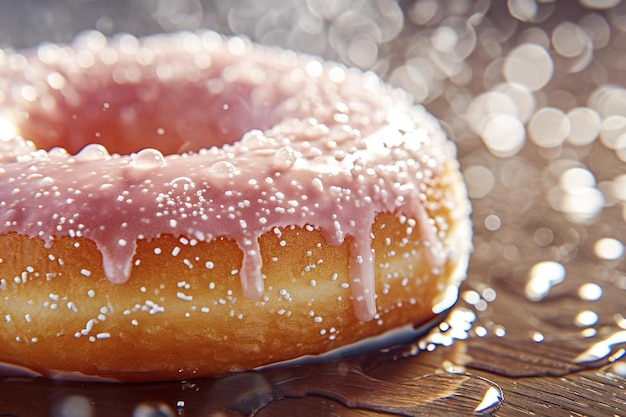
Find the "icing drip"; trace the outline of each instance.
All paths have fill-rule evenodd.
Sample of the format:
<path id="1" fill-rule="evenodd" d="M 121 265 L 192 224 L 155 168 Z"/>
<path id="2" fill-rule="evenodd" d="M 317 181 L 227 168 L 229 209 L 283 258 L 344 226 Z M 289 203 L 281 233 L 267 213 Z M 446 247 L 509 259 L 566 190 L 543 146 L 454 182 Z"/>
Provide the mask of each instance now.
<path id="1" fill-rule="evenodd" d="M 382 84 L 374 75 L 320 62 L 314 59 L 247 44 L 239 38 L 226 40 L 212 33 L 163 37 L 141 46 L 151 51 L 151 63 L 139 63 L 135 55 L 125 55 L 114 42 L 107 46 L 108 54 L 91 50 L 95 62 L 85 69 L 74 49 L 40 51 L 7 58 L 44 74 L 39 77 L 53 81 L 50 85 L 39 85 L 36 102 L 19 95 L 20 86 L 30 85 L 20 66 L 0 64 L 0 88 L 15 93 L 0 99 L 0 118 L 14 124 L 17 132 L 38 144 L 19 137 L 0 141 L 0 233 L 20 233 L 49 242 L 64 236 L 80 236 L 93 240 L 102 254 L 103 270 L 110 281 L 121 284 L 130 277 L 137 239 L 150 239 L 166 233 L 208 241 L 221 235 L 234 239 L 244 253 L 240 274 L 244 296 L 257 299 L 263 292 L 263 269 L 258 237 L 278 227 L 311 225 L 320 229 L 330 244 L 339 245 L 350 238 L 351 284 L 357 318 L 370 321 L 376 314 L 373 270 L 376 254 L 372 252 L 370 227 L 379 212 L 399 212 L 418 223 L 432 268 L 443 265 L 448 254 L 424 206 L 424 185 L 454 157 L 454 149 L 434 120 L 420 107 L 414 106 L 406 94 Z M 180 52 L 187 36 L 197 37 L 201 49 L 193 53 Z M 105 145 L 89 145 L 73 156 L 76 148 L 95 141 Z M 115 65 L 105 64 L 112 51 L 117 59 Z M 146 149 L 126 153 L 128 145 Z M 179 149 L 192 151 L 178 154 Z"/>
<path id="2" fill-rule="evenodd" d="M 244 254 L 242 266 L 240 274 L 244 296 L 251 299 L 257 299 L 263 294 L 264 286 L 262 278 L 260 248 L 258 240 L 253 237 L 244 238 L 244 243 L 238 242 Z"/>
<path id="3" fill-rule="evenodd" d="M 350 267 L 353 297 L 359 307 L 356 311 L 357 317 L 361 320 L 370 320 L 375 316 L 376 312 L 374 285 L 374 254 L 370 244 L 370 234 L 368 228 L 363 228 L 355 237 L 350 247 L 352 257 Z M 373 221 L 367 224 L 373 224 Z"/>

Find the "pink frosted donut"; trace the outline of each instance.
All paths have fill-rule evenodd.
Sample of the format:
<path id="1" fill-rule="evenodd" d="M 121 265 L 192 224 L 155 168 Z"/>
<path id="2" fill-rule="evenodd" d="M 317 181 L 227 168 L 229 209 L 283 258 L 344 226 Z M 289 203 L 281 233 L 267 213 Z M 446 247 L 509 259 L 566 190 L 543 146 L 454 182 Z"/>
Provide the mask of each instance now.
<path id="1" fill-rule="evenodd" d="M 140 40 L 126 34 L 110 40 L 96 32 L 83 35 L 70 46 L 45 44 L 30 52 L 0 51 L 0 362 L 46 376 L 80 375 L 131 381 L 185 378 L 249 369 L 306 355 L 320 354 L 403 326 L 424 323 L 454 303 L 470 250 L 469 207 L 452 145 L 434 120 L 404 92 L 390 87 L 371 74 L 289 52 L 250 44 L 241 38 L 225 38 L 212 32 L 153 36 Z"/>

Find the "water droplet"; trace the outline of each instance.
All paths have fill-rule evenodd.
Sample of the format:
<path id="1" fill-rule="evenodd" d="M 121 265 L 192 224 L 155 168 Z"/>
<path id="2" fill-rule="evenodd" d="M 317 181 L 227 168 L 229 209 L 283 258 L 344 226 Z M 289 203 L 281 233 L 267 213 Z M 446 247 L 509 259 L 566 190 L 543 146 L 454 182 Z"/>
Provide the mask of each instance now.
<path id="1" fill-rule="evenodd" d="M 499 216 L 493 214 L 489 214 L 485 219 L 485 227 L 490 231 L 497 231 L 501 226 L 501 220 Z"/>
<path id="2" fill-rule="evenodd" d="M 30 102 L 34 102 L 39 99 L 39 96 L 36 89 L 32 86 L 30 85 L 26 85 L 21 88 L 21 95 L 23 99 Z"/>
<path id="3" fill-rule="evenodd" d="M 501 390 L 493 386 L 488 388 L 483 397 L 482 401 L 478 404 L 474 410 L 474 413 L 482 414 L 489 411 L 495 411 L 501 405 L 503 398 L 503 394 Z"/>
<path id="4" fill-rule="evenodd" d="M 552 44 L 557 53 L 568 58 L 576 57 L 582 54 L 591 44 L 591 40 L 585 31 L 579 26 L 571 22 L 563 22 L 555 28 L 552 34 Z"/>
<path id="5" fill-rule="evenodd" d="M 594 252 L 599 258 L 609 260 L 616 260 L 622 257 L 624 253 L 624 244 L 620 241 L 616 239 L 612 238 L 602 238 L 597 241 L 594 246 Z"/>
<path id="6" fill-rule="evenodd" d="M 612 115 L 605 119 L 602 124 L 600 135 L 600 140 L 608 149 L 619 149 L 626 145 L 623 138 L 626 138 L 626 117 L 621 115 Z"/>
<path id="7" fill-rule="evenodd" d="M 321 76 L 323 72 L 323 66 L 321 62 L 317 60 L 310 60 L 306 65 L 305 70 L 306 72 L 310 77 L 317 78 Z"/>
<path id="8" fill-rule="evenodd" d="M 554 237 L 554 233 L 551 229 L 543 227 L 536 230 L 534 236 L 535 243 L 540 246 L 543 247 L 549 246 L 553 241 Z"/>
<path id="9" fill-rule="evenodd" d="M 578 295 L 582 300 L 591 301 L 596 301 L 602 298 L 603 291 L 601 286 L 595 283 L 586 283 L 581 286 L 578 291 Z"/>
<path id="10" fill-rule="evenodd" d="M 284 168 L 288 168 L 292 166 L 299 157 L 299 153 L 289 146 L 285 146 L 278 149 L 274 154 L 274 161 L 277 166 Z"/>
<path id="11" fill-rule="evenodd" d="M 554 65 L 552 59 L 547 51 L 542 46 L 532 43 L 528 43 L 519 46 L 512 50 L 505 60 L 503 71 L 507 81 L 522 84 L 532 91 L 536 91 L 542 88 L 551 80 L 554 70 Z"/>
<path id="12" fill-rule="evenodd" d="M 584 168 L 577 167 L 565 170 L 559 177 L 559 185 L 565 190 L 572 192 L 576 192 L 577 189 L 582 188 L 594 187 L 596 184 L 595 178 L 592 172 Z"/>
<path id="13" fill-rule="evenodd" d="M 600 117 L 596 111 L 586 107 L 579 107 L 571 110 L 566 114 L 569 119 L 570 129 L 567 141 L 573 145 L 582 146 L 592 143 L 597 137 L 600 131 L 602 122 Z"/>
<path id="14" fill-rule="evenodd" d="M 588 310 L 584 310 L 577 314 L 575 320 L 575 324 L 580 327 L 587 327 L 592 326 L 597 323 L 599 317 L 597 313 L 593 311 Z"/>
<path id="15" fill-rule="evenodd" d="M 18 129 L 16 125 L 8 119 L 4 118 L 0 118 L 0 141 L 7 141 L 12 138 L 18 135 Z"/>
<path id="16" fill-rule="evenodd" d="M 464 291 L 462 295 L 463 300 L 472 305 L 478 304 L 477 303 L 481 300 L 480 296 L 477 292 L 472 290 L 467 290 L 469 291 Z"/>
<path id="17" fill-rule="evenodd" d="M 494 87 L 493 91 L 499 93 L 503 94 L 508 97 L 515 106 L 517 111 L 516 115 L 523 123 L 527 122 L 534 113 L 537 104 L 535 96 L 528 88 L 520 84 L 512 83 L 506 82 L 508 83 L 502 83 Z"/>
<path id="18" fill-rule="evenodd" d="M 254 129 L 249 131 L 244 134 L 240 141 L 241 144 L 250 150 L 268 147 L 268 143 L 272 140 L 263 134 L 263 132 L 259 130 Z"/>
<path id="19" fill-rule="evenodd" d="M 626 330 L 618 331 L 595 343 L 586 350 L 577 356 L 574 360 L 577 363 L 581 363 L 594 362 L 604 358 L 611 354 L 613 346 L 626 343 Z"/>
<path id="20" fill-rule="evenodd" d="M 508 0 L 507 3 L 509 12 L 512 16 L 521 21 L 528 22 L 532 22 L 537 12 L 537 4 L 535 0 Z"/>
<path id="21" fill-rule="evenodd" d="M 247 44 L 245 40 L 239 37 L 233 37 L 228 40 L 228 49 L 231 54 L 236 55 L 242 55 L 246 52 L 247 46 Z"/>
<path id="22" fill-rule="evenodd" d="M 347 53 L 352 63 L 362 68 L 369 68 L 375 63 L 378 56 L 378 45 L 371 40 L 363 38 L 358 38 L 350 42 Z"/>
<path id="23" fill-rule="evenodd" d="M 150 148 L 146 148 L 131 156 L 131 162 L 132 166 L 142 169 L 152 169 L 165 166 L 167 164 L 165 159 L 162 153 L 155 149 Z"/>
<path id="24" fill-rule="evenodd" d="M 528 129 L 530 136 L 536 144 L 542 147 L 554 147 L 560 145 L 570 133 L 570 126 L 569 121 L 564 112 L 559 109 L 549 107 L 541 109 L 534 114 L 529 122 Z"/>
<path id="25" fill-rule="evenodd" d="M 485 144 L 494 155 L 501 157 L 509 157 L 514 155 L 521 150 L 525 142 L 525 129 L 520 120 L 515 117 L 505 114 L 498 114 L 489 118 L 485 124 L 482 133 L 482 137 Z"/>
<path id="26" fill-rule="evenodd" d="M 606 47 L 609 43 L 611 36 L 611 30 L 605 16 L 595 13 L 590 13 L 585 16 L 579 21 L 580 25 L 591 38 L 594 49 L 600 49 Z"/>
<path id="27" fill-rule="evenodd" d="M 89 161 L 100 160 L 106 159 L 110 157 L 108 150 L 103 145 L 97 144 L 89 144 L 82 149 L 76 156 L 76 159 L 81 160 Z"/>
<path id="28" fill-rule="evenodd" d="M 37 182 L 40 188 L 41 187 L 48 187 L 54 184 L 54 180 L 52 177 L 48 176 L 47 176 L 39 179 Z"/>
<path id="29" fill-rule="evenodd" d="M 565 170 L 559 177 L 559 183 L 561 191 L 558 195 L 558 200 L 555 208 L 567 214 L 570 219 L 577 222 L 583 222 L 596 216 L 600 211 L 604 204 L 604 197 L 601 191 L 595 187 L 596 183 L 594 175 L 588 169 L 578 167 Z"/>
<path id="30" fill-rule="evenodd" d="M 545 337 L 542 333 L 537 331 L 533 331 L 531 336 L 534 342 L 539 343 L 543 342 L 545 338 Z"/>
<path id="31" fill-rule="evenodd" d="M 89 49 L 96 50 L 101 50 L 105 48 L 108 44 L 108 40 L 106 36 L 102 33 L 96 30 L 92 30 L 81 35 L 76 39 L 77 44 L 78 43 L 84 42 Z"/>
<path id="32" fill-rule="evenodd" d="M 553 286 L 560 283 L 565 279 L 566 271 L 563 265 L 559 263 L 551 261 L 544 261 L 536 264 L 531 268 L 525 290 L 525 294 L 528 299 L 532 301 L 539 301 L 546 297 Z"/>
<path id="33" fill-rule="evenodd" d="M 491 118 L 500 115 L 507 115 L 513 118 L 518 118 L 518 109 L 513 97 L 498 91 L 490 91 L 479 95 L 472 100 L 466 111 L 465 115 L 473 131 L 481 136 L 485 130 L 485 126 Z"/>
<path id="34" fill-rule="evenodd" d="M 212 165 L 209 169 L 209 174 L 214 177 L 219 178 L 232 178 L 240 173 L 239 169 L 233 164 L 227 161 L 218 161 Z"/>
<path id="35" fill-rule="evenodd" d="M 329 71 L 329 79 L 333 82 L 338 84 L 344 81 L 346 77 L 346 74 L 345 69 L 338 65 L 332 67 Z"/>

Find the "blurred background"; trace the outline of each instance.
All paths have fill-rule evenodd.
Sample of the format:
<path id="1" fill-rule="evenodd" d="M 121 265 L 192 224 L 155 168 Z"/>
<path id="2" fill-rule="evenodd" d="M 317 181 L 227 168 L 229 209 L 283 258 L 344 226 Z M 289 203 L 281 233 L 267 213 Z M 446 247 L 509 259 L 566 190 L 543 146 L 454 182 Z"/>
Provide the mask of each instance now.
<path id="1" fill-rule="evenodd" d="M 68 416 L 76 410 L 93 415 L 169 416 L 180 415 L 243 415 L 264 404 L 258 415 L 383 415 L 390 413 L 413 415 L 486 414 L 511 415 L 626 415 L 626 263 L 623 250 L 626 242 L 626 2 L 615 0 L 398 0 L 232 0 L 141 0 L 119 1 L 79 0 L 0 0 L 0 49 L 34 48 L 43 42 L 67 43 L 86 31 L 98 30 L 108 36 L 145 36 L 153 33 L 210 29 L 335 60 L 378 73 L 384 80 L 408 90 L 438 118 L 456 144 L 473 206 L 474 253 L 458 305 L 442 323 L 416 343 L 315 368 L 265 372 L 233 378 L 144 386 L 101 386 L 8 378 L 0 381 L 0 413 Z M 369 396 L 354 390 L 355 385 L 367 387 Z M 328 385 L 329 378 L 343 383 Z M 275 401 L 284 397 L 305 397 Z"/>

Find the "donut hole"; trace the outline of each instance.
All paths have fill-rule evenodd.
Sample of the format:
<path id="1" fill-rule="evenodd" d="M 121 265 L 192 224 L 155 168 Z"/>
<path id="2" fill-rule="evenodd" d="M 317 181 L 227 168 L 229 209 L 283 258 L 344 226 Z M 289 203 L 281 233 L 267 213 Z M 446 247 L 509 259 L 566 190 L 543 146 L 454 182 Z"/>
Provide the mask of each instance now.
<path id="1" fill-rule="evenodd" d="M 219 78 L 209 78 L 198 81 L 176 78 L 166 82 L 148 74 L 133 82 L 117 82 L 112 74 L 113 70 L 107 67 L 82 73 L 62 90 L 50 89 L 35 102 L 18 102 L 21 123 L 16 123 L 16 129 L 19 135 L 34 142 L 38 148 L 48 150 L 55 147 L 61 147 L 74 154 L 89 144 L 97 143 L 105 146 L 111 154 L 115 153 L 125 155 L 147 148 L 157 149 L 165 155 L 197 151 L 202 148 L 232 144 L 239 140 L 245 132 L 254 129 L 264 130 L 271 126 L 274 101 L 270 95 L 259 93 L 260 86 L 242 82 L 227 83 Z"/>

